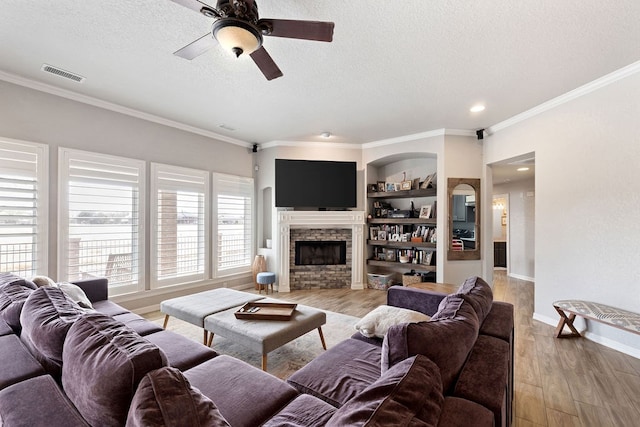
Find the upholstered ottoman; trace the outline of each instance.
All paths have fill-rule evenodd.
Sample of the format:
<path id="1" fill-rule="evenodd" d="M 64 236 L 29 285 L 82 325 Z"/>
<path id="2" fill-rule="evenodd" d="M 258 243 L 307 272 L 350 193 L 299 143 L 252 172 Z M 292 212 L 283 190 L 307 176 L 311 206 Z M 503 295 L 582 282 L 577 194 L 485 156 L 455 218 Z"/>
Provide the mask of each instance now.
<path id="1" fill-rule="evenodd" d="M 223 336 L 262 354 L 262 369 L 267 371 L 267 354 L 289 342 L 315 329 L 318 330 L 323 348 L 327 350 L 321 328 L 326 322 L 326 313 L 314 308 L 298 304 L 290 320 L 253 320 L 237 319 L 234 314 L 236 309 L 225 310 L 208 316 L 204 319 L 204 330 L 211 332 L 210 344 L 215 334 Z M 283 302 L 275 299 L 266 298 L 260 302 Z"/>
<path id="2" fill-rule="evenodd" d="M 232 308 L 240 306 L 246 303 L 263 299 L 264 297 L 248 293 L 225 288 L 220 288 L 194 294 L 162 301 L 160 305 L 161 312 L 165 313 L 164 326 L 165 330 L 170 316 L 171 316 L 200 327 L 204 327 L 204 318 L 212 314 Z M 207 345 L 207 332 L 205 329 L 204 334 L 203 343 Z"/>

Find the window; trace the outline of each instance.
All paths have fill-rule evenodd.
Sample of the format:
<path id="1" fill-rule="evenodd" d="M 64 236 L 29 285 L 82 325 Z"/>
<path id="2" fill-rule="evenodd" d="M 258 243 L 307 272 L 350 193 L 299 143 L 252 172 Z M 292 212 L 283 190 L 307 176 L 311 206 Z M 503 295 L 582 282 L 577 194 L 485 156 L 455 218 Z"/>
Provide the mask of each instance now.
<path id="1" fill-rule="evenodd" d="M 0 272 L 12 272 L 23 277 L 29 278 L 37 274 L 48 275 L 47 254 L 48 194 L 47 188 L 48 179 L 48 147 L 44 145 L 5 139 L 0 139 Z"/>
<path id="2" fill-rule="evenodd" d="M 108 277 L 110 295 L 133 292 L 141 289 L 144 277 L 144 211 L 145 165 L 143 161 L 60 148 L 60 165 L 59 216 L 60 226 L 59 275 L 61 280 L 76 280 L 91 277 Z"/>
<path id="3" fill-rule="evenodd" d="M 250 268 L 253 251 L 253 232 L 252 223 L 253 201 L 253 179 L 219 174 L 214 174 L 215 188 L 215 197 L 217 221 L 216 269 L 217 273 L 230 274 L 245 271 Z"/>
<path id="4" fill-rule="evenodd" d="M 151 163 L 152 186 L 151 191 L 151 267 L 152 285 L 157 287 L 206 279 L 209 271 L 208 264 L 208 210 L 204 207 L 209 206 L 209 172 Z"/>

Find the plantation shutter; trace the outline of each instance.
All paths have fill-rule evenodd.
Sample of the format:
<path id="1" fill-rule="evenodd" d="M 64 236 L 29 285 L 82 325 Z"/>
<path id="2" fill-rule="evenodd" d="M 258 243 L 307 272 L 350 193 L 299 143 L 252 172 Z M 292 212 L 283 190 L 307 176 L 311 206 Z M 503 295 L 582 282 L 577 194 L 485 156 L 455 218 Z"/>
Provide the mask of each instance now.
<path id="1" fill-rule="evenodd" d="M 251 266 L 253 250 L 253 200 L 254 188 L 253 179 L 220 174 L 216 174 L 217 242 L 217 256 L 216 263 L 218 272 L 226 272 L 245 271 Z"/>
<path id="2" fill-rule="evenodd" d="M 142 283 L 144 259 L 143 244 L 144 226 L 143 222 L 144 178 L 144 161 L 65 149 L 61 149 L 61 232 L 67 232 L 61 238 L 64 248 L 60 252 L 62 276 L 71 281 L 91 277 L 107 277 L 111 294 L 136 291 Z"/>
<path id="3" fill-rule="evenodd" d="M 157 287 L 206 279 L 208 275 L 208 216 L 205 208 L 209 205 L 209 172 L 175 167 L 167 165 L 152 164 L 152 257 L 152 285 Z"/>
<path id="4" fill-rule="evenodd" d="M 43 145 L 4 139 L 0 139 L 0 272 L 12 272 L 23 277 L 29 278 L 37 274 L 47 275 L 47 222 L 48 216 L 47 181 L 48 147 Z"/>

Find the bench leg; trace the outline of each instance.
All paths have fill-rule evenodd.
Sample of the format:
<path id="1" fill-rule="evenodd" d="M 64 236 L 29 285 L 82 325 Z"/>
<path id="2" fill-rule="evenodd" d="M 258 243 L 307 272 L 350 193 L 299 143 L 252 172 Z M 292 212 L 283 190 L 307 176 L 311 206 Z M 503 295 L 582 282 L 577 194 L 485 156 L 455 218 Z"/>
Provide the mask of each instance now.
<path id="1" fill-rule="evenodd" d="M 318 327 L 318 330 L 322 345 L 324 350 L 328 349 L 326 347 L 326 346 L 323 334 L 321 327 Z"/>
<path id="2" fill-rule="evenodd" d="M 562 338 L 581 337 L 581 335 L 576 329 L 573 324 L 575 319 L 576 315 L 572 313 L 568 317 L 564 311 L 558 307 L 554 306 L 555 309 L 558 313 L 560 315 L 560 319 L 556 329 L 555 334 L 557 338 Z M 565 325 L 572 331 L 569 333 L 564 333 L 562 332 Z"/>
<path id="3" fill-rule="evenodd" d="M 203 344 L 206 345 L 207 345 L 208 340 L 209 336 L 208 335 L 208 331 L 205 329 L 203 329 Z"/>
<path id="4" fill-rule="evenodd" d="M 266 372 L 267 370 L 267 354 L 263 354 L 262 357 L 262 370 Z"/>
<path id="5" fill-rule="evenodd" d="M 214 336 L 214 333 L 210 332 L 212 333 L 209 333 L 208 338 L 205 344 L 206 345 L 209 347 L 211 347 Z M 207 333 L 206 329 L 205 331 L 205 335 Z"/>
<path id="6" fill-rule="evenodd" d="M 166 314 L 164 319 L 163 328 L 164 329 L 166 329 L 169 319 L 170 316 L 167 314 Z"/>

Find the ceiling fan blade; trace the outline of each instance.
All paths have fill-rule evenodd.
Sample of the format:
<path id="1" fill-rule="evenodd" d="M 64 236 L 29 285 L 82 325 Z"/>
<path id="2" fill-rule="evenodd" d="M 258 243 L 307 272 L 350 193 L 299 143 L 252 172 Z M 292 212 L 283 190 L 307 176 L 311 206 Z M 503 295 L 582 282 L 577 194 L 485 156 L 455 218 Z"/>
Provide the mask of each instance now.
<path id="1" fill-rule="evenodd" d="M 334 22 L 309 21 L 293 20 L 271 19 L 260 19 L 257 24 L 261 28 L 266 27 L 271 28 L 271 32 L 266 35 L 280 37 L 320 41 L 331 42 L 333 38 Z"/>
<path id="2" fill-rule="evenodd" d="M 204 53 L 215 45 L 216 41 L 213 37 L 211 33 L 208 33 L 203 36 L 189 44 L 178 50 L 173 54 L 188 60 L 191 60 Z"/>
<path id="3" fill-rule="evenodd" d="M 215 10 L 215 8 L 205 3 L 195 0 L 170 0 L 175 3 L 183 6 L 193 10 L 197 12 L 201 12 L 202 8 L 204 7 Z"/>
<path id="4" fill-rule="evenodd" d="M 252 53 L 250 55 L 253 60 L 258 67 L 267 79 L 267 80 L 271 80 L 283 76 L 283 74 L 266 50 L 263 46 L 258 49 Z"/>

